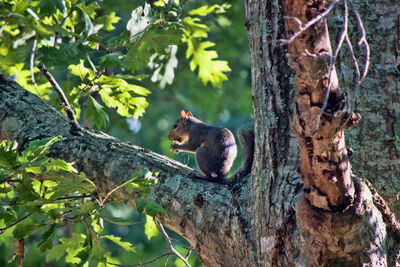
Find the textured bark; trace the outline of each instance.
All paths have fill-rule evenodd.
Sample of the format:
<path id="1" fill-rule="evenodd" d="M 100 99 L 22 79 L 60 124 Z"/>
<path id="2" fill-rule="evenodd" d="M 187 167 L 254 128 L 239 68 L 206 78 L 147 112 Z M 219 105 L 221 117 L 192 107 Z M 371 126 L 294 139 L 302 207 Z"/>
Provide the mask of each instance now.
<path id="1" fill-rule="evenodd" d="M 371 50 L 370 69 L 367 77 L 356 93 L 356 102 L 355 111 L 363 116 L 359 125 L 346 131 L 347 146 L 352 148 L 354 152 L 351 158 L 352 168 L 355 174 L 371 181 L 388 203 L 391 209 L 399 219 L 400 213 L 400 106 L 400 24 L 399 1 L 367 0 L 369 1 L 353 1 L 363 20 Z M 343 49 L 339 55 L 337 67 L 340 85 L 344 89 L 353 88 L 354 84 L 351 58 L 347 50 Z M 337 9 L 333 18 L 328 20 L 333 45 L 338 42 L 340 28 L 334 25 L 339 20 L 343 20 L 341 12 Z M 357 41 L 360 36 L 355 21 L 351 20 L 349 22 L 353 30 L 352 37 L 354 48 L 357 49 Z M 348 90 L 349 98 L 354 96 L 354 90 Z"/>
<path id="2" fill-rule="evenodd" d="M 371 192 L 368 183 L 351 175 L 351 167 L 345 145 L 344 129 L 357 124 L 361 117 L 346 111 L 347 100 L 346 93 L 340 90 L 336 71 L 333 67 L 331 74 L 332 51 L 326 22 L 324 18 L 305 31 L 289 45 L 292 63 L 295 73 L 297 90 L 295 113 L 293 117 L 293 130 L 299 142 L 301 162 L 299 172 L 305 187 L 304 196 L 298 199 L 296 211 L 298 222 L 302 228 L 301 239 L 303 243 L 301 257 L 306 265 L 330 265 L 359 266 L 366 264 L 376 266 L 394 265 L 398 260 L 398 244 L 392 243 L 393 234 L 398 237 L 399 225 L 393 218 L 393 214 L 387 215 Z M 328 1 L 318 0 L 285 0 L 286 31 L 288 39 L 299 30 L 299 21 L 303 25 L 323 12 L 326 8 Z M 395 244 L 392 249 L 383 249 Z M 326 95 L 328 96 L 325 108 Z"/>
<path id="3" fill-rule="evenodd" d="M 344 129 L 358 121 L 359 117 L 346 111 L 347 98 L 345 93 L 340 90 L 335 67 L 330 77 L 332 51 L 327 26 L 324 18 L 312 26 L 292 42 L 289 46 L 291 56 L 296 75 L 295 74 L 297 88 L 296 101 L 296 110 L 293 120 L 293 130 L 299 142 L 300 148 L 301 164 L 299 172 L 306 190 L 305 196 L 314 207 L 326 210 L 344 210 L 354 201 L 354 187 L 351 177 L 351 167 L 345 145 Z M 327 2 L 318 0 L 313 1 L 299 0 L 287 0 L 285 4 L 285 13 L 286 17 L 298 18 L 303 25 L 323 12 Z M 286 30 L 288 38 L 298 31 L 299 25 L 294 19 L 286 19 Z M 322 111 L 329 82 L 331 83 L 326 108 Z"/>
<path id="4" fill-rule="evenodd" d="M 69 162 L 74 162 L 78 170 L 83 172 L 97 184 L 101 194 L 105 194 L 125 181 L 139 168 L 147 168 L 151 171 L 159 173 L 158 183 L 152 188 L 152 192 L 145 197 L 157 202 L 167 210 L 169 217 L 160 218 L 164 225 L 185 237 L 196 250 L 201 259 L 206 266 L 237 266 L 237 262 L 242 262 L 242 266 L 250 266 L 251 254 L 249 242 L 244 234 L 240 209 L 238 202 L 230 191 L 224 186 L 197 179 L 191 177 L 192 169 L 178 162 L 144 149 L 116 139 L 103 133 L 89 130 L 71 132 L 71 128 L 67 118 L 44 102 L 4 76 L 0 75 L 0 139 L 18 140 L 20 150 L 24 148 L 30 141 L 57 135 L 63 136 L 67 139 L 59 142 L 52 146 L 50 156 L 63 159 Z M 127 196 L 118 195 L 118 191 L 112 195 L 114 199 Z M 136 192 L 132 197 L 140 197 Z"/>
<path id="5" fill-rule="evenodd" d="M 282 1 L 250 0 L 245 1 L 246 17 L 252 65 L 252 91 L 254 115 L 256 134 L 256 148 L 252 179 L 250 186 L 253 195 L 250 199 L 249 216 L 251 220 L 252 235 L 256 259 L 261 266 L 285 266 L 293 263 L 299 252 L 295 250 L 297 234 L 293 207 L 301 184 L 296 173 L 297 149 L 294 141 L 290 134 L 290 119 L 293 108 L 294 92 L 294 85 L 290 80 L 292 72 L 285 56 L 287 52 L 286 48 L 275 45 L 274 40 L 284 37 L 284 27 L 282 17 Z"/>

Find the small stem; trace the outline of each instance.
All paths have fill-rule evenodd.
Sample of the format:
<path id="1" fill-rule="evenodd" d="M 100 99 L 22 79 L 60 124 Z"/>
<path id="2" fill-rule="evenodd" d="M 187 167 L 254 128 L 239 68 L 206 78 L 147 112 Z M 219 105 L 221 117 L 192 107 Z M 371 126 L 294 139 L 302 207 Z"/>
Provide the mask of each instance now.
<path id="1" fill-rule="evenodd" d="M 143 266 L 157 261 L 162 258 L 167 256 L 167 259 L 172 255 L 174 254 L 172 252 L 168 252 L 168 253 L 163 254 L 152 260 L 142 263 L 127 265 L 116 264 L 114 263 L 108 262 L 106 263 L 111 265 L 118 266 L 124 266 L 128 267 L 139 266 Z"/>
<path id="2" fill-rule="evenodd" d="M 332 1 L 325 11 L 320 14 L 313 19 L 309 21 L 303 26 L 300 25 L 299 30 L 292 35 L 289 39 L 281 39 L 277 40 L 277 44 L 280 45 L 286 45 L 291 43 L 292 42 L 305 31 L 314 24 L 327 16 L 334 7 L 340 0 L 335 0 L 333 1 Z M 292 19 L 292 17 L 285 17 L 288 19 Z M 295 22 L 299 23 L 298 21 Z"/>
<path id="3" fill-rule="evenodd" d="M 170 238 L 166 232 L 162 224 L 155 220 L 155 223 L 157 227 L 164 236 L 167 242 L 169 248 L 171 252 L 183 261 L 187 267 L 191 267 L 187 261 L 187 259 L 181 255 L 178 251 L 176 251 L 172 244 L 172 242 Z"/>
<path id="4" fill-rule="evenodd" d="M 4 228 L 0 228 L 0 234 L 4 233 L 5 231 L 15 225 L 29 217 L 32 214 L 30 213 L 26 215 L 19 219 L 13 223 Z"/>
<path id="5" fill-rule="evenodd" d="M 45 76 L 49 81 L 61 100 L 65 111 L 69 119 L 72 126 L 76 129 L 81 129 L 81 126 L 79 125 L 74 113 L 63 91 L 57 82 L 51 74 L 46 68 L 43 64 L 39 64 L 38 67 L 40 70 Z"/>
<path id="6" fill-rule="evenodd" d="M 39 97 L 41 96 L 40 92 L 36 83 L 34 75 L 34 66 L 35 56 L 35 52 L 37 45 L 37 39 L 35 38 L 32 49 L 30 60 L 30 67 L 31 79 L 34 86 Z"/>

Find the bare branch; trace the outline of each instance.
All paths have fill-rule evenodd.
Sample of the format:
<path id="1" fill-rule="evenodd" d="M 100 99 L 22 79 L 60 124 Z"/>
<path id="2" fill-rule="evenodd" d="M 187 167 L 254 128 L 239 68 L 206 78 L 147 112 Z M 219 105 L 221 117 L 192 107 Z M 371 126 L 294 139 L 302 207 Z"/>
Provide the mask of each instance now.
<path id="1" fill-rule="evenodd" d="M 295 20 L 300 26 L 298 31 L 293 34 L 289 39 L 281 39 L 277 40 L 277 44 L 280 45 L 287 45 L 294 41 L 295 39 L 310 27 L 316 23 L 317 22 L 326 17 L 334 7 L 340 0 L 335 0 L 330 3 L 330 4 L 325 11 L 320 14 L 313 19 L 309 21 L 308 21 L 303 27 L 301 21 L 299 24 L 299 19 Z M 292 17 L 286 17 L 284 18 L 291 19 L 295 19 Z"/>
<path id="2" fill-rule="evenodd" d="M 5 231 L 15 225 L 29 217 L 31 214 L 32 213 L 28 213 L 28 214 L 22 217 L 13 223 L 7 226 L 8 227 L 0 228 L 0 234 L 4 233 Z"/>
<path id="3" fill-rule="evenodd" d="M 355 16 L 361 31 L 362 36 L 361 37 L 358 43 L 358 46 L 360 46 L 363 44 L 364 44 L 366 51 L 365 59 L 366 59 L 364 67 L 363 73 L 359 82 L 360 83 L 364 80 L 368 72 L 369 67 L 370 55 L 370 48 L 368 43 L 366 39 L 366 33 L 363 23 L 359 14 L 352 1 L 350 0 L 348 0 Z"/>
<path id="4" fill-rule="evenodd" d="M 332 59 L 329 72 L 328 85 L 328 87 L 326 91 L 324 101 L 319 112 L 318 113 L 316 117 L 318 117 L 322 114 L 326 107 L 328 101 L 330 89 L 332 84 L 331 85 L 332 74 L 335 67 L 336 59 L 345 39 L 348 39 L 348 13 L 347 4 L 346 0 L 342 0 L 344 1 L 344 9 L 343 14 L 344 18 L 343 25 L 343 30 L 333 56 Z"/>
<path id="5" fill-rule="evenodd" d="M 37 86 L 34 76 L 34 61 L 35 53 L 37 46 L 37 39 L 35 38 L 33 43 L 31 55 L 30 60 L 30 67 L 31 79 L 34 86 L 38 95 L 39 96 L 40 96 L 40 92 Z M 35 20 L 39 20 L 39 18 L 37 14 L 32 10 L 29 8 L 28 7 L 27 12 L 33 16 Z"/>
<path id="6" fill-rule="evenodd" d="M 108 262 L 106 263 L 114 266 L 126 266 L 126 267 L 141 266 L 147 265 L 149 264 L 157 261 L 164 257 L 167 257 L 167 261 L 171 255 L 174 255 L 172 254 L 174 253 L 170 252 L 159 256 L 156 258 L 152 260 L 142 263 L 127 265 L 116 264 L 114 263 Z"/>
<path id="7" fill-rule="evenodd" d="M 162 224 L 159 222 L 155 220 L 155 223 L 157 227 L 164 236 L 167 242 L 169 248 L 172 254 L 176 255 L 179 258 L 184 262 L 187 267 L 190 267 L 189 263 L 188 263 L 186 258 L 181 255 L 178 251 L 176 251 L 172 244 L 172 242 L 170 238 L 166 232 Z"/>
<path id="8" fill-rule="evenodd" d="M 63 107 L 73 127 L 77 128 L 75 129 L 79 129 L 81 128 L 69 103 L 68 100 L 63 91 L 57 82 L 51 74 L 46 68 L 43 64 L 39 64 L 38 67 L 40 70 L 45 76 L 47 78 L 58 95 L 63 104 Z"/>
<path id="9" fill-rule="evenodd" d="M 34 75 L 34 63 L 35 53 L 37 45 L 37 41 L 36 38 L 34 39 L 32 50 L 30 60 L 30 67 L 31 79 L 34 86 L 39 97 L 40 95 L 41 97 L 40 92 L 36 83 Z"/>

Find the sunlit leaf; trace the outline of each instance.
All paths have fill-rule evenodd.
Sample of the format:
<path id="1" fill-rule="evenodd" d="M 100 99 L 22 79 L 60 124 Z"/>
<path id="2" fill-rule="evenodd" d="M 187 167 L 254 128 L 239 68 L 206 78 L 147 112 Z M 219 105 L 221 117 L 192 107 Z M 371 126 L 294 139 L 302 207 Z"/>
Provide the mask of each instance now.
<path id="1" fill-rule="evenodd" d="M 92 96 L 89 96 L 85 103 L 84 103 L 88 108 L 86 112 L 86 117 L 88 118 L 92 118 L 93 124 L 99 129 L 108 124 L 109 120 L 109 118 L 108 114 L 104 111 L 104 107 L 97 102 Z"/>
<path id="2" fill-rule="evenodd" d="M 41 223 L 33 219 L 29 218 L 26 219 L 17 224 L 13 232 L 13 237 L 16 239 L 22 239 L 41 230 L 45 225 L 44 223 Z"/>
<path id="3" fill-rule="evenodd" d="M 141 67 L 147 67 L 151 57 L 155 53 L 160 54 L 167 54 L 168 52 L 166 49 L 171 45 L 178 45 L 181 41 L 181 29 L 175 26 L 171 26 L 168 28 L 161 28 L 158 26 L 154 26 L 149 29 L 128 46 L 128 52 L 124 62 L 124 64 L 128 69 L 133 71 L 137 70 Z"/>
<path id="4" fill-rule="evenodd" d="M 106 235 L 102 237 L 105 238 L 106 238 L 112 241 L 123 248 L 127 251 L 136 252 L 135 248 L 134 248 L 130 242 L 127 242 L 121 241 L 121 237 L 117 237 L 112 235 Z"/>
<path id="5" fill-rule="evenodd" d="M 95 22 L 93 23 L 102 25 L 102 29 L 107 31 L 111 31 L 115 29 L 116 28 L 112 25 L 118 22 L 121 18 L 117 16 L 115 12 L 111 12 L 107 15 L 96 18 Z"/>
<path id="6" fill-rule="evenodd" d="M 196 9 L 193 9 L 188 12 L 190 16 L 191 15 L 205 16 L 207 15 L 214 12 L 218 14 L 225 13 L 227 9 L 231 7 L 231 5 L 226 3 L 222 5 L 215 4 L 211 6 L 207 5 L 204 5 Z"/>
<path id="7" fill-rule="evenodd" d="M 64 13 L 66 8 L 65 5 L 62 0 L 41 0 L 38 6 L 36 7 L 40 9 L 39 10 L 38 13 L 41 15 L 48 16 L 53 14 L 57 12 L 55 11 L 58 9 L 62 12 L 60 13 Z"/>
<path id="8" fill-rule="evenodd" d="M 155 216 L 159 213 L 166 216 L 168 214 L 167 213 L 160 205 L 153 201 L 145 199 L 137 198 L 135 200 L 137 210 L 142 213 L 144 213 L 144 212 L 149 215 L 154 217 Z"/>
<path id="9" fill-rule="evenodd" d="M 154 221 L 153 217 L 146 215 L 145 232 L 145 233 L 149 241 L 152 237 L 157 236 L 158 232 L 158 229 Z"/>
<path id="10" fill-rule="evenodd" d="M 121 64 L 123 57 L 122 53 L 118 52 L 114 52 L 101 57 L 100 64 L 100 69 L 102 70 L 111 67 Z"/>

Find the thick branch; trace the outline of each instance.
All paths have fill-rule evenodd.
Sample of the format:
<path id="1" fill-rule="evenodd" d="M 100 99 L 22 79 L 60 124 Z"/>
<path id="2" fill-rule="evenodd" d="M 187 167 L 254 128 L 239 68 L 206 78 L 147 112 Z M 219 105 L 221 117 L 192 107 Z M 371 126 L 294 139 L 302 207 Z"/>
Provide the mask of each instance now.
<path id="1" fill-rule="evenodd" d="M 32 140 L 59 135 L 67 138 L 52 146 L 50 156 L 61 158 L 69 162 L 74 162 L 78 170 L 83 172 L 98 185 L 101 194 L 105 194 L 130 178 L 133 172 L 139 168 L 147 168 L 151 171 L 160 173 L 158 177 L 158 183 L 152 188 L 152 192 L 146 197 L 157 202 L 167 210 L 169 217 L 159 218 L 165 226 L 184 236 L 197 251 L 204 264 L 208 266 L 217 266 L 223 263 L 233 266 L 243 259 L 251 259 L 250 248 L 247 239 L 243 233 L 242 220 L 237 201 L 234 201 L 232 194 L 225 186 L 191 178 L 192 169 L 178 162 L 144 149 L 116 139 L 103 133 L 87 130 L 70 131 L 71 125 L 66 117 L 37 97 L 31 94 L 9 79 L 0 74 L 0 139 L 16 140 L 22 150 Z M 120 189 L 111 195 L 117 199 Z M 244 266 L 251 266 L 250 262 L 244 260 Z M 135 193 L 132 198 L 141 196 Z"/>
<path id="2" fill-rule="evenodd" d="M 340 90 L 335 68 L 332 64 L 333 58 L 328 31 L 325 19 L 322 19 L 308 29 L 299 37 L 294 40 L 289 46 L 296 75 L 295 74 L 297 88 L 296 103 L 296 110 L 293 121 L 293 130 L 299 142 L 301 159 L 300 175 L 305 187 L 305 196 L 310 202 L 312 206 L 326 210 L 344 210 L 354 201 L 354 185 L 351 178 L 351 166 L 347 154 L 343 130 L 358 121 L 360 117 L 346 112 L 347 99 L 345 93 Z M 287 0 L 285 4 L 285 15 L 296 18 L 304 24 L 325 12 L 327 1 Z M 298 29 L 298 24 L 292 20 L 286 20 L 286 31 L 289 39 Z M 329 95 L 325 104 L 326 95 Z"/>

